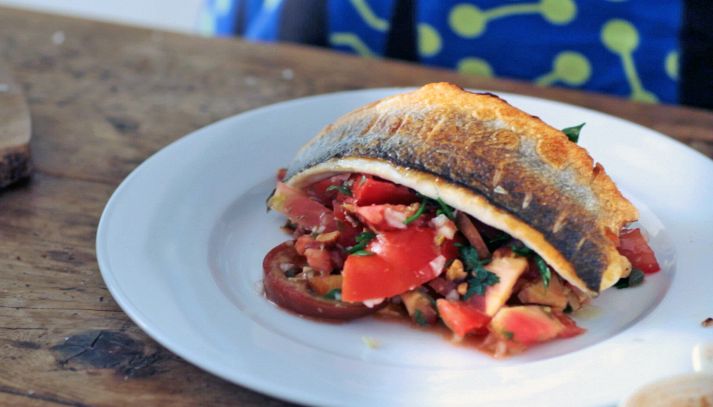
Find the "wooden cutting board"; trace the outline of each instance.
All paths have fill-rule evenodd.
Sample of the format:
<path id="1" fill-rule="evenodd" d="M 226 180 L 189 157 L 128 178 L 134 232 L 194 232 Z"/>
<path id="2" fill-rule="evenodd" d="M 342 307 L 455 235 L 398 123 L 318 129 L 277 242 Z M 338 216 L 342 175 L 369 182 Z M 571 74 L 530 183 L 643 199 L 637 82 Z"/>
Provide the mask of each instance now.
<path id="1" fill-rule="evenodd" d="M 31 122 L 28 107 L 21 88 L 13 79 L 8 69 L 0 63 L 0 189 L 29 176 L 32 170 L 31 156 L 29 143 L 31 138 Z"/>

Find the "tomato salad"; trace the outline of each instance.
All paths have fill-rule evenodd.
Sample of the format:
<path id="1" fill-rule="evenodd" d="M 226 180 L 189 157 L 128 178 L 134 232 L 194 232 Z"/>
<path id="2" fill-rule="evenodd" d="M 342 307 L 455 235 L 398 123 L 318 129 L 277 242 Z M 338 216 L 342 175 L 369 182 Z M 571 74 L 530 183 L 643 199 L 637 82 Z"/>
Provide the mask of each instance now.
<path id="1" fill-rule="evenodd" d="M 401 314 L 421 326 L 443 324 L 458 338 L 473 336 L 482 339 L 481 348 L 495 356 L 517 353 L 536 343 L 579 335 L 584 332 L 568 315 L 590 301 L 590 296 L 562 279 L 535 253 L 521 242 L 447 205 L 439 199 L 431 199 L 405 187 L 365 174 L 338 174 L 314 183 L 301 190 L 280 182 L 285 172 L 281 170 L 275 192 L 268 202 L 270 208 L 287 216 L 286 228 L 294 239 L 276 247 L 266 256 L 264 262 L 266 296 L 280 306 L 303 315 L 334 320 L 349 320 L 377 312 Z M 617 283 L 618 289 L 640 284 L 645 274 L 660 270 L 655 257 L 638 228 L 624 231 L 620 236 L 620 252 L 632 262 L 634 268 L 631 274 Z"/>

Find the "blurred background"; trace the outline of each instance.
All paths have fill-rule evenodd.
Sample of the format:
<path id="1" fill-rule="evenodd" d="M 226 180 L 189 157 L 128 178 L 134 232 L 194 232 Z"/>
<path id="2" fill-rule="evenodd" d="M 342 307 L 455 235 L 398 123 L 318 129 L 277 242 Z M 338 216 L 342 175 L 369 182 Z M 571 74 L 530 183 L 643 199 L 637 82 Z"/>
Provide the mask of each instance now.
<path id="1" fill-rule="evenodd" d="M 294 42 L 324 47 L 368 57 L 387 57 L 454 69 L 467 74 L 523 80 L 543 86 L 557 86 L 601 92 L 647 103 L 668 103 L 713 108 L 713 1 L 707 0 L 163 0 L 0 0 L 0 4 L 210 36 L 240 36 L 249 40 Z"/>

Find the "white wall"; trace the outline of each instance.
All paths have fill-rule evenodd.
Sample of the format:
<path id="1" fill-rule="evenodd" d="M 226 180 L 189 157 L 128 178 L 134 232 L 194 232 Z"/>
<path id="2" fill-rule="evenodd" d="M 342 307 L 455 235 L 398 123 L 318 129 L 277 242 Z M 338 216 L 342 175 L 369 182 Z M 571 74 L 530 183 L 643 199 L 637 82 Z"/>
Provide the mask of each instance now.
<path id="1" fill-rule="evenodd" d="M 0 6 L 5 5 L 18 8 L 32 9 L 68 15 L 72 15 L 102 20 L 184 32 L 198 32 L 198 20 L 200 7 L 204 0 L 0 0 Z"/>

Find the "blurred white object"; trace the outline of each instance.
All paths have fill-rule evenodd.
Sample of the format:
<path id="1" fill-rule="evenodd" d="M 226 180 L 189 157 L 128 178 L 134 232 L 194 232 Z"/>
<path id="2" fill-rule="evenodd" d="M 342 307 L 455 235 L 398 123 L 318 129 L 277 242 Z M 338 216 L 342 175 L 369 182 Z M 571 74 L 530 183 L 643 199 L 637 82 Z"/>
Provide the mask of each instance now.
<path id="1" fill-rule="evenodd" d="M 678 375 L 653 382 L 638 389 L 621 403 L 620 407 L 706 407 L 713 406 L 713 343 L 704 343 L 694 346 L 692 353 L 692 362 L 694 373 Z"/>
<path id="2" fill-rule="evenodd" d="M 160 29 L 185 32 L 198 32 L 198 20 L 203 0 L 0 0 L 0 6 L 7 6 L 75 16 Z"/>

